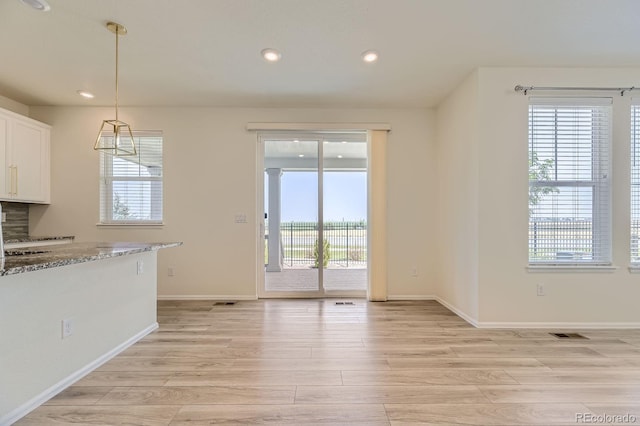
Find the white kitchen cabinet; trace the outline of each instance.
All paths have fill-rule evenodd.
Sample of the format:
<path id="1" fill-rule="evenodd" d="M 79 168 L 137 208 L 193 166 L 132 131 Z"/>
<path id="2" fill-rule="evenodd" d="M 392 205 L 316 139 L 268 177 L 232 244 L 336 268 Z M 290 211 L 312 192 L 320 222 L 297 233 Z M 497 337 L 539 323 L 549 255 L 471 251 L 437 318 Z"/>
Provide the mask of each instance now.
<path id="1" fill-rule="evenodd" d="M 0 161 L 0 165 L 4 164 L 4 169 L 0 174 L 0 200 L 31 203 L 50 203 L 50 126 L 0 108 L 0 154 L 4 154 L 4 161 Z"/>

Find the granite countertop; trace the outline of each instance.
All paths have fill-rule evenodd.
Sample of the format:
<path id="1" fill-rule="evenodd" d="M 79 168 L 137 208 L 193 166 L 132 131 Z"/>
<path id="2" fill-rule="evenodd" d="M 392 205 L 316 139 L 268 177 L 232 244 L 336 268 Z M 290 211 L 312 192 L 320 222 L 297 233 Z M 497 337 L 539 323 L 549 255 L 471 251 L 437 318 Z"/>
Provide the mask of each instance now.
<path id="1" fill-rule="evenodd" d="M 37 242 L 47 241 L 64 240 L 72 240 L 76 237 L 72 236 L 30 236 L 25 238 L 13 239 L 7 239 L 3 242 L 6 244 L 20 243 Z"/>
<path id="2" fill-rule="evenodd" d="M 104 259 L 173 247 L 180 246 L 182 242 L 156 243 L 110 242 L 94 242 L 90 243 L 72 243 L 35 247 L 5 250 L 6 254 L 3 264 L 0 260 L 0 276 L 10 275 L 39 270 Z"/>

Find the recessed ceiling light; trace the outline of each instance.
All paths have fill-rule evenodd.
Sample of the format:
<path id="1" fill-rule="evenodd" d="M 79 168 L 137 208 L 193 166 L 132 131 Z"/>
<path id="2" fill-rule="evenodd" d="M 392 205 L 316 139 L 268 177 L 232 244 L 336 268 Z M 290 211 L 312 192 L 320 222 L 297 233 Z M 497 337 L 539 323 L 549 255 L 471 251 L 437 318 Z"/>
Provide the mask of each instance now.
<path id="1" fill-rule="evenodd" d="M 348 142 L 346 141 L 342 141 L 343 144 L 346 144 Z"/>
<path id="2" fill-rule="evenodd" d="M 298 157 L 303 158 L 304 156 L 304 154 L 299 154 Z"/>
<path id="3" fill-rule="evenodd" d="M 39 11 L 41 11 L 45 12 L 50 10 L 51 8 L 49 4 L 44 0 L 20 0 L 23 4 L 27 5 Z"/>
<path id="4" fill-rule="evenodd" d="M 363 52 L 361 56 L 364 62 L 371 63 L 377 61 L 379 57 L 379 55 L 376 51 L 370 50 Z"/>
<path id="5" fill-rule="evenodd" d="M 269 48 L 267 49 L 262 49 L 261 53 L 264 59 L 269 62 L 276 62 L 280 60 L 281 58 L 281 53 L 274 49 Z"/>
<path id="6" fill-rule="evenodd" d="M 336 157 L 340 159 L 344 157 L 342 155 L 338 155 L 338 156 Z"/>
<path id="7" fill-rule="evenodd" d="M 94 97 L 95 96 L 91 93 L 83 90 L 78 90 L 77 93 L 81 96 L 88 99 L 93 99 Z"/>

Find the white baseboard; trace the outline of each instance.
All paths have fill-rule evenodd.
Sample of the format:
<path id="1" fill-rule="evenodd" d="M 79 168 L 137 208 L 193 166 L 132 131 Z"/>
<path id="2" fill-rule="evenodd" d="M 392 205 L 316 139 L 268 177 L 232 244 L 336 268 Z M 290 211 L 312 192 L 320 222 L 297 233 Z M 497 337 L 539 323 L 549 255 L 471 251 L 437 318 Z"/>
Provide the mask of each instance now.
<path id="1" fill-rule="evenodd" d="M 124 342 L 87 365 L 68 376 L 10 412 L 0 419 L 0 426 L 6 426 L 10 425 L 26 415 L 91 372 L 107 362 L 138 341 L 160 327 L 156 321 L 155 323 L 144 329 Z"/>
<path id="2" fill-rule="evenodd" d="M 550 329 L 566 331 L 571 330 L 598 329 L 640 329 L 640 323 L 616 322 L 601 322 L 597 323 L 589 322 L 479 322 L 477 326 L 479 328 L 492 329 L 504 328 L 517 329 Z"/>
<path id="3" fill-rule="evenodd" d="M 250 300 L 257 300 L 257 296 L 249 295 L 158 295 L 156 300 L 167 301 L 179 301 L 200 300 L 227 301 Z"/>
<path id="4" fill-rule="evenodd" d="M 476 328 L 487 329 L 550 329 L 568 331 L 568 330 L 591 329 L 636 329 L 640 328 L 640 323 L 636 322 L 540 322 L 494 322 L 478 321 L 439 297 L 435 296 L 434 299 Z"/>
<path id="5" fill-rule="evenodd" d="M 478 321 L 467 314 L 458 308 L 452 305 L 443 299 L 436 296 L 435 299 L 437 301 L 445 307 L 467 322 L 471 325 L 477 328 L 480 328 Z"/>
<path id="6" fill-rule="evenodd" d="M 422 300 L 438 300 L 437 296 L 431 295 L 388 295 L 387 300 L 392 301 L 401 301 Z"/>

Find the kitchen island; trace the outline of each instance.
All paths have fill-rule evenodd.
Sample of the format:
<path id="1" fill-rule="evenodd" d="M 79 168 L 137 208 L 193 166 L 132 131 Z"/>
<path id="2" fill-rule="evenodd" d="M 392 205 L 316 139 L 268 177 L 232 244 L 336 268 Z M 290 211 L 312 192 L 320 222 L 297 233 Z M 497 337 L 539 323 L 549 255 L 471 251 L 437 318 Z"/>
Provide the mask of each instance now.
<path id="1" fill-rule="evenodd" d="M 157 283 L 157 250 L 177 246 L 182 243 L 72 243 L 55 245 L 9 249 L 0 272 L 0 389 L 0 425 L 10 424 L 73 383 L 158 327 L 156 315 Z"/>

